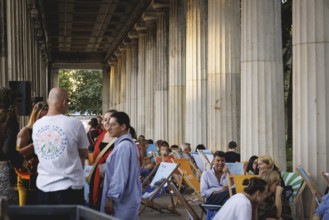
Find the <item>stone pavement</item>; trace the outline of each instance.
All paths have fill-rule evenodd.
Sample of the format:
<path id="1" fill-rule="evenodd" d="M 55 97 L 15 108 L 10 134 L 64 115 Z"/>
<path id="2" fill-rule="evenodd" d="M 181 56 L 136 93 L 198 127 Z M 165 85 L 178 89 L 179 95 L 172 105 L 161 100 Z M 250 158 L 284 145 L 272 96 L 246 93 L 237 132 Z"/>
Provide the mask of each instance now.
<path id="1" fill-rule="evenodd" d="M 140 220 L 159 220 L 163 219 L 172 220 L 189 220 L 188 215 L 184 208 L 184 206 L 180 204 L 178 204 L 177 206 L 176 204 L 176 209 L 181 215 L 174 214 L 166 210 L 163 210 L 163 214 L 157 211 L 150 208 L 146 208 L 141 214 L 140 217 L 139 215 Z M 163 206 L 166 206 L 171 205 L 170 196 L 167 192 L 166 194 L 159 197 L 154 200 L 156 202 Z M 202 202 L 198 200 L 197 201 L 193 201 L 189 202 L 190 205 L 198 215 L 199 216 L 201 216 L 202 212 L 201 207 L 200 209 L 199 204 Z M 193 197 L 189 194 L 182 194 L 187 200 L 192 198 Z M 205 214 L 203 214 L 203 219 L 205 219 Z M 174 197 L 174 198 L 176 202 L 176 197 Z"/>

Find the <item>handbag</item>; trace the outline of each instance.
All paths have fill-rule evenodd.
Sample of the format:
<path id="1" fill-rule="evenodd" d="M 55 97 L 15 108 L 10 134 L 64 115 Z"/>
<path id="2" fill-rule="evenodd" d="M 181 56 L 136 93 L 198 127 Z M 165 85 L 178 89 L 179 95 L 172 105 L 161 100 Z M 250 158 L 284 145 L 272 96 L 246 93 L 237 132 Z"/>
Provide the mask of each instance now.
<path id="1" fill-rule="evenodd" d="M 95 169 L 98 165 L 99 160 L 107 151 L 114 142 L 116 139 L 117 138 L 113 138 L 104 148 L 98 155 L 95 160 L 93 164 L 91 172 L 89 174 L 86 178 L 86 181 L 89 185 L 90 183 L 90 182 L 94 172 L 95 172 Z"/>

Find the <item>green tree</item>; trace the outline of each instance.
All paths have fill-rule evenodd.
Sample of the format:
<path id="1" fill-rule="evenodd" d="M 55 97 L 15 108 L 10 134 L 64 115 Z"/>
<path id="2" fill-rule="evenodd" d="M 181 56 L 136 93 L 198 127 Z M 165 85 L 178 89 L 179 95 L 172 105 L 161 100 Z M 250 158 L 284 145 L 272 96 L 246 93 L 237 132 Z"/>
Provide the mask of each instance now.
<path id="1" fill-rule="evenodd" d="M 102 113 L 102 99 L 101 95 L 102 87 L 102 75 L 101 71 L 95 70 L 59 70 L 59 86 L 67 90 L 70 96 L 69 113 L 79 112 L 81 115 L 86 113 L 91 115 L 94 114 L 98 115 Z"/>

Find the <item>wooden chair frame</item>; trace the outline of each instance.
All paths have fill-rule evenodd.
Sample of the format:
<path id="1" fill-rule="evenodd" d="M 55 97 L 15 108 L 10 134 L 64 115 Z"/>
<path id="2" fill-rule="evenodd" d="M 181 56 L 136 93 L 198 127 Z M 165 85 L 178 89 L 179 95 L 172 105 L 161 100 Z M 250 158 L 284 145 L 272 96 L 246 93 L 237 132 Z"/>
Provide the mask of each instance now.
<path id="1" fill-rule="evenodd" d="M 173 174 L 177 169 L 179 166 L 179 164 L 177 164 L 173 171 L 169 174 L 166 178 L 157 188 L 150 197 L 151 198 L 146 199 L 142 198 L 141 205 L 141 207 L 139 211 L 139 216 L 144 211 L 146 207 L 156 210 L 162 213 L 163 212 L 162 209 L 165 209 L 175 214 L 181 215 L 180 214 L 175 208 L 173 201 L 173 199 L 171 199 L 171 204 L 172 202 L 171 208 L 165 207 L 162 206 L 154 201 L 154 200 L 158 193 L 163 187 L 167 182 L 168 186 L 169 186 L 171 181 L 170 180 Z M 160 163 L 156 165 L 156 166 L 146 178 L 142 184 L 143 189 L 147 184 L 149 184 L 149 179 L 157 172 L 159 167 L 162 164 Z"/>

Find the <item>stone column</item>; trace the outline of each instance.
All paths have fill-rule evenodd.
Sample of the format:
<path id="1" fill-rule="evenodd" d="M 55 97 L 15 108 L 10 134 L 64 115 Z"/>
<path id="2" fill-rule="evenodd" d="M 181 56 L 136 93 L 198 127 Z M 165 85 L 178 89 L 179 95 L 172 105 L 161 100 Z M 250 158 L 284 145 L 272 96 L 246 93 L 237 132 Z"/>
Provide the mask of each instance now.
<path id="1" fill-rule="evenodd" d="M 102 114 L 109 110 L 110 106 L 109 107 L 110 83 L 110 76 L 109 71 L 108 64 L 103 64 L 102 67 L 102 102 Z"/>
<path id="2" fill-rule="evenodd" d="M 110 63 L 110 87 L 109 104 L 109 109 L 116 109 L 115 90 L 115 86 L 116 82 L 115 79 L 116 67 L 117 61 L 115 57 L 111 57 L 110 60 L 109 65 Z"/>
<path id="3" fill-rule="evenodd" d="M 329 160 L 328 156 L 329 148 L 329 99 L 327 90 L 329 83 L 329 4 L 328 0 L 321 0 L 313 1 L 301 0 L 293 2 L 293 80 L 293 166 L 302 165 L 305 170 L 311 173 L 312 179 L 317 187 L 321 190 L 326 187 L 320 174 L 322 171 L 329 172 Z"/>
<path id="4" fill-rule="evenodd" d="M 126 61 L 125 65 L 126 67 L 125 86 L 125 112 L 131 117 L 131 84 L 132 84 L 131 80 L 132 68 L 131 63 L 132 65 L 131 48 L 131 42 L 129 38 L 126 38 L 123 42 L 125 48 L 126 54 Z M 131 118 L 129 119 L 131 120 Z"/>
<path id="5" fill-rule="evenodd" d="M 137 30 L 138 34 L 138 74 L 137 78 L 138 84 L 138 98 L 137 121 L 136 132 L 141 135 L 145 135 L 145 71 L 146 45 L 145 41 L 146 35 L 146 28 L 145 24 L 139 23 L 135 25 L 135 29 Z"/>
<path id="6" fill-rule="evenodd" d="M 185 20 L 186 14 L 186 2 L 184 1 L 170 0 L 169 17 L 169 80 L 168 91 L 169 95 L 168 102 L 168 138 L 170 145 L 175 144 L 179 145 L 185 141 L 184 135 L 185 115 L 185 84 L 186 76 L 185 55 L 186 49 L 185 45 L 186 41 L 186 24 Z"/>
<path id="7" fill-rule="evenodd" d="M 50 74 L 51 78 L 50 81 L 51 79 L 50 85 L 51 83 L 51 88 L 58 87 L 59 85 L 59 68 L 57 67 L 52 67 L 51 69 L 51 73 Z"/>
<path id="8" fill-rule="evenodd" d="M 128 36 L 131 40 L 131 61 L 130 86 L 131 84 L 130 93 L 130 109 L 131 107 L 130 112 L 131 125 L 136 129 L 137 129 L 138 119 L 137 112 L 138 114 L 138 91 L 139 87 L 138 82 L 138 33 L 134 30 L 129 33 Z"/>
<path id="9" fill-rule="evenodd" d="M 121 54 L 120 59 L 120 71 L 118 71 L 118 76 L 120 79 L 120 87 L 119 91 L 120 103 L 119 107 L 120 111 L 122 111 L 126 112 L 126 47 L 125 49 L 124 45 L 120 45 L 119 48 Z"/>
<path id="10" fill-rule="evenodd" d="M 283 80 L 282 57 L 281 22 L 281 2 L 274 0 L 258 0 L 254 1 L 242 0 L 242 19 L 241 64 L 241 150 L 242 160 L 246 160 L 253 155 L 262 155 L 266 154 L 271 155 L 280 166 L 281 171 L 286 169 L 284 110 Z"/>
<path id="11" fill-rule="evenodd" d="M 156 17 L 155 13 L 151 12 L 147 12 L 143 14 L 143 20 L 145 21 L 147 29 L 146 41 L 145 66 L 145 124 L 145 134 L 146 138 L 154 139 L 155 119 L 154 113 L 155 109 L 154 97 L 155 89 L 155 84 L 156 62 L 156 22 Z"/>
<path id="12" fill-rule="evenodd" d="M 8 86 L 8 82 L 7 63 L 7 43 L 6 45 L 7 39 L 6 19 L 6 17 L 5 19 L 6 13 L 6 7 L 5 0 L 0 0 L 0 87 L 3 87 Z M 9 23 L 8 20 L 7 23 Z"/>
<path id="13" fill-rule="evenodd" d="M 208 0 L 208 60 L 208 108 L 207 112 L 208 120 L 208 148 L 214 151 L 219 150 L 227 151 L 227 143 L 233 140 L 239 143 L 240 101 L 240 13 L 240 0 Z"/>
<path id="14" fill-rule="evenodd" d="M 157 26 L 156 30 L 157 48 L 156 54 L 157 59 L 155 77 L 155 126 L 154 139 L 168 140 L 168 77 L 168 65 L 169 59 L 168 55 L 169 27 L 169 15 L 168 4 L 163 4 L 153 3 L 152 6 L 156 11 L 157 21 L 156 26 Z"/>
<path id="15" fill-rule="evenodd" d="M 185 133 L 185 142 L 191 143 L 193 147 L 199 144 L 205 144 L 207 147 L 207 117 L 206 113 L 207 103 L 207 72 L 206 68 L 207 54 L 206 47 L 207 31 L 206 27 L 207 11 L 207 1 L 199 0 L 187 0 L 187 13 L 186 17 L 187 21 L 186 26 L 186 110 Z"/>
<path id="16" fill-rule="evenodd" d="M 114 108 L 119 111 L 122 111 L 120 98 L 121 98 L 120 94 L 121 80 L 121 71 L 122 63 L 121 54 L 120 50 L 117 49 L 114 53 L 117 59 L 115 64 L 114 73 L 114 80 L 115 78 L 114 85 L 113 95 L 114 97 Z"/>

